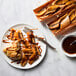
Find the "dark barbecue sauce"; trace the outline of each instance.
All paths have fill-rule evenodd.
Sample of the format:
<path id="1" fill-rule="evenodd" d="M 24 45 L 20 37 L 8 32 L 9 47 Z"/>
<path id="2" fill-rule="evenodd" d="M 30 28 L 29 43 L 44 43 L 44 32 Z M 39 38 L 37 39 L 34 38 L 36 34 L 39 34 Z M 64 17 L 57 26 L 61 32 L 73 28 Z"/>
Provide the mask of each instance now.
<path id="1" fill-rule="evenodd" d="M 62 44 L 62 46 L 65 52 L 69 53 L 70 54 L 75 54 L 76 52 L 76 37 L 74 36 L 70 36 L 66 38 L 65 38 Z"/>

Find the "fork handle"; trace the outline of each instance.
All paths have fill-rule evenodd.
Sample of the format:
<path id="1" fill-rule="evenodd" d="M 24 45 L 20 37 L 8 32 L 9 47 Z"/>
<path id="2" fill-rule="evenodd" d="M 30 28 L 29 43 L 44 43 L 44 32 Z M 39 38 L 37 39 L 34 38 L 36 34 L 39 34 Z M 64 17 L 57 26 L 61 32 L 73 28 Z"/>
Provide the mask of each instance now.
<path id="1" fill-rule="evenodd" d="M 50 48 L 55 49 L 57 48 L 55 48 L 46 41 L 43 39 L 39 37 L 35 36 L 35 38 L 41 41 L 49 46 Z"/>

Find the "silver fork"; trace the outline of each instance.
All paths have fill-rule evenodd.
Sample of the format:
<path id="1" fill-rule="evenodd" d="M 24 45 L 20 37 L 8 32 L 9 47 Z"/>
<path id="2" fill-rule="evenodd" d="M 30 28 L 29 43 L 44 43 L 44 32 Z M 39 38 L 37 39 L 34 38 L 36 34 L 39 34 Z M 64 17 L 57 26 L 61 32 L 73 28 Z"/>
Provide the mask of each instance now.
<path id="1" fill-rule="evenodd" d="M 49 46 L 50 48 L 55 49 L 57 48 L 55 48 L 46 41 L 43 39 L 39 37 L 35 36 L 35 38 L 39 40 L 40 41 L 41 41 Z M 23 31 L 26 33 L 29 32 L 34 32 L 32 30 L 27 27 L 24 27 Z"/>

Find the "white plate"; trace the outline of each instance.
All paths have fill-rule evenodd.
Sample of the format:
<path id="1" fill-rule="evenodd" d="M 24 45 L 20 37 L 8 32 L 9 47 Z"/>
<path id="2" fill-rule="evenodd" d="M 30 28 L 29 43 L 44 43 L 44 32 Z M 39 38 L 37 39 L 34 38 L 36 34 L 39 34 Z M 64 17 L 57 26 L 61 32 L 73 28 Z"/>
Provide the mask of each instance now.
<path id="1" fill-rule="evenodd" d="M 41 55 L 38 60 L 35 61 L 32 65 L 28 64 L 27 64 L 23 67 L 19 64 L 15 63 L 11 63 L 11 59 L 10 59 L 4 54 L 3 50 L 7 45 L 7 43 L 5 43 L 1 42 L 1 54 L 6 61 L 12 66 L 16 68 L 23 69 L 29 69 L 34 67 L 40 63 L 43 59 L 46 53 L 46 45 L 42 42 L 37 40 L 35 41 L 39 41 L 38 42 L 41 47 L 42 51 Z M 26 24 L 16 24 L 18 25 L 14 25 L 14 26 L 10 28 L 18 29 L 22 30 L 24 26 L 25 27 L 26 26 L 27 27 L 33 29 L 31 28 L 36 28 Z M 41 34 L 40 30 L 34 30 L 34 34 L 38 36 L 39 37 L 44 37 L 42 33 Z M 2 40 L 6 39 L 5 35 L 6 35 L 10 32 L 8 30 L 10 29 L 8 29 L 4 35 L 2 39 Z"/>

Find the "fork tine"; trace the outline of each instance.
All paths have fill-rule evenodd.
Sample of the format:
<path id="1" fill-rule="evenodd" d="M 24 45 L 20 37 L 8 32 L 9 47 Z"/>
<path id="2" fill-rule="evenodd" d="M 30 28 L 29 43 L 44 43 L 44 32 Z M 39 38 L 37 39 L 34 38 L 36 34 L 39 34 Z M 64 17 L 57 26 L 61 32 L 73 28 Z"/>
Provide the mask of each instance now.
<path id="1" fill-rule="evenodd" d="M 32 30 L 26 27 L 25 26 L 23 30 L 26 34 L 26 32 L 31 32 Z"/>
<path id="2" fill-rule="evenodd" d="M 27 27 L 24 27 L 23 31 L 26 32 L 32 32 L 32 30 Z"/>
<path id="3" fill-rule="evenodd" d="M 30 31 L 32 31 L 30 28 L 26 27 L 23 28 L 26 29 Z"/>

